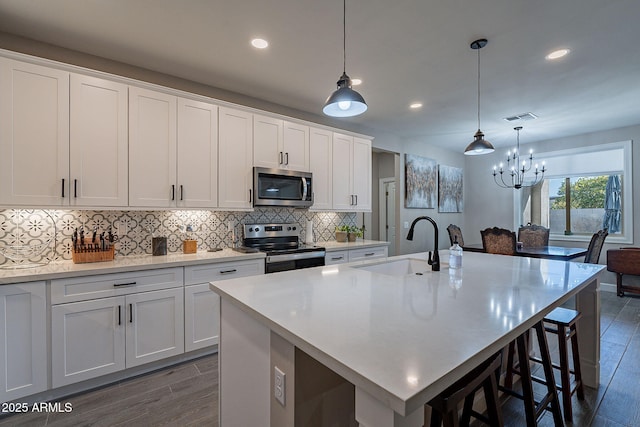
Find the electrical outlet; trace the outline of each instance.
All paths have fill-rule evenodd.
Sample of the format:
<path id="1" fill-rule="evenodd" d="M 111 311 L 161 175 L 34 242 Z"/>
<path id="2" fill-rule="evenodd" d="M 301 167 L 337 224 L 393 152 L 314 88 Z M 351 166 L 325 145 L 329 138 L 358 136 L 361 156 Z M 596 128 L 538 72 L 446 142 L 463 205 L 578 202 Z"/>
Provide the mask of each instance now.
<path id="1" fill-rule="evenodd" d="M 404 229 L 408 229 L 409 227 L 409 222 L 407 221 L 405 221 L 403 225 L 404 225 Z"/>
<path id="2" fill-rule="evenodd" d="M 285 373 L 280 370 L 276 365 L 274 368 L 274 395 L 276 399 L 283 406 L 285 406 Z"/>
<path id="3" fill-rule="evenodd" d="M 227 224 L 228 228 L 228 232 L 230 232 L 234 231 L 235 225 L 235 221 L 231 220 L 229 220 Z"/>

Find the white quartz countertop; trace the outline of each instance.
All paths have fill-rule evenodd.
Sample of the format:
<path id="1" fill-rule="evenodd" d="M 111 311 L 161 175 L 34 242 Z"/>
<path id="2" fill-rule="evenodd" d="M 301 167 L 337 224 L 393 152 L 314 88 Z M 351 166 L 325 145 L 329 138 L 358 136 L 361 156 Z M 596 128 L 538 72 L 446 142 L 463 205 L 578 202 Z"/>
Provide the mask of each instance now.
<path id="1" fill-rule="evenodd" d="M 91 263 L 75 264 L 71 261 L 64 261 L 52 262 L 46 265 L 32 268 L 0 268 L 0 285 L 41 280 L 102 274 L 136 271 L 161 268 L 236 261 L 260 258 L 265 258 L 265 253 L 241 253 L 228 248 L 215 252 L 199 251 L 194 254 L 186 254 L 178 253 L 161 256 L 154 256 L 150 255 L 117 257 L 112 261 Z"/>
<path id="2" fill-rule="evenodd" d="M 361 269 L 363 263 L 344 264 L 215 282 L 210 285 L 213 290 L 328 367 L 402 414 L 411 412 L 470 370 L 474 365 L 506 345 L 515 332 L 522 333 L 554 308 L 588 285 L 605 267 L 600 265 L 465 252 L 462 270 L 450 270 L 445 262 L 440 272 L 431 272 L 427 265 L 422 275 L 392 276 Z M 425 253 L 389 258 L 386 262 L 402 258 L 426 259 Z M 448 251 L 440 250 L 442 261 L 448 260 Z M 373 261 L 366 264 L 378 264 L 385 261 Z"/>
<path id="3" fill-rule="evenodd" d="M 318 246 L 325 247 L 326 251 L 329 252 L 343 250 L 366 248 L 380 246 L 388 246 L 390 243 L 386 241 L 368 240 L 362 239 L 358 239 L 354 242 L 340 242 L 334 241 L 318 242 L 314 243 Z"/>

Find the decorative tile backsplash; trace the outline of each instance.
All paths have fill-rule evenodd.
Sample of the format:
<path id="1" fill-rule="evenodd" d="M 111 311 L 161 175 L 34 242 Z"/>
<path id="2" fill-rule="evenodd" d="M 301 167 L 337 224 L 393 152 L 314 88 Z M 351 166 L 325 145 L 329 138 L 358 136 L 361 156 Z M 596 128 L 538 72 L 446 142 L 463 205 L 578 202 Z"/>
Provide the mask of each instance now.
<path id="1" fill-rule="evenodd" d="M 305 210 L 281 208 L 257 208 L 251 212 L 239 212 L 195 210 L 151 211 L 92 211 L 70 210 L 34 210 L 12 209 L 0 210 L 0 265 L 7 266 L 16 263 L 2 255 L 7 250 L 22 253 L 32 262 L 46 262 L 50 260 L 71 260 L 72 236 L 74 229 L 84 227 L 86 236 L 90 237 L 95 227 L 99 233 L 111 226 L 118 239 L 115 246 L 116 256 L 125 256 L 151 254 L 151 236 L 167 236 L 167 252 L 181 252 L 186 226 L 191 225 L 193 232 L 189 233 L 190 238 L 197 240 L 199 250 L 217 247 L 233 247 L 232 233 L 228 231 L 229 222 L 235 223 L 236 235 L 241 239 L 242 225 L 246 223 L 297 223 L 300 227 L 300 239 L 304 241 L 307 221 L 313 221 L 315 240 L 320 242 L 333 240 L 335 227 L 341 225 L 356 225 L 356 213 L 314 212 Z"/>

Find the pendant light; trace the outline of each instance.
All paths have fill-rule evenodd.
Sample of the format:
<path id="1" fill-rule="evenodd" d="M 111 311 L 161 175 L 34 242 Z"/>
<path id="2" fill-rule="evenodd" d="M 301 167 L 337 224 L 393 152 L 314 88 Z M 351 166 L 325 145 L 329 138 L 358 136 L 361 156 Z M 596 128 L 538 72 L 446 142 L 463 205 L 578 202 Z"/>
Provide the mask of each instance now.
<path id="1" fill-rule="evenodd" d="M 480 128 L 480 49 L 487 45 L 487 39 L 479 39 L 472 42 L 470 46 L 473 49 L 478 51 L 478 81 L 477 106 L 478 114 L 477 118 L 478 124 L 478 129 L 474 136 L 475 140 L 467 146 L 464 155 L 481 155 L 490 153 L 494 151 L 493 145 L 488 141 L 484 139 L 484 135 Z"/>
<path id="2" fill-rule="evenodd" d="M 346 0 L 343 0 L 343 73 L 337 83 L 337 90 L 332 93 L 327 99 L 323 108 L 324 114 L 334 117 L 352 117 L 364 113 L 368 108 L 362 96 L 357 92 L 352 89 L 352 81 L 346 73 Z"/>

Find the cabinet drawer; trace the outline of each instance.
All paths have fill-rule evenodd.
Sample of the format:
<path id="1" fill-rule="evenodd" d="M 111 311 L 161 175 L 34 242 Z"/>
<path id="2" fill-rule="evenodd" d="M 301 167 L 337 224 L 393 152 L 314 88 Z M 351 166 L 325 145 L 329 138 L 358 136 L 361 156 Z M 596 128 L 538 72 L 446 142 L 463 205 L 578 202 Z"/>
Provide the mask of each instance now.
<path id="1" fill-rule="evenodd" d="M 336 251 L 326 252 L 325 259 L 325 265 L 329 265 L 336 264 L 345 263 L 349 261 L 349 251 L 346 250 L 342 251 Z"/>
<path id="2" fill-rule="evenodd" d="M 185 285 L 197 284 L 248 276 L 264 274 L 265 264 L 265 259 L 256 259 L 244 261 L 238 261 L 191 266 L 185 267 Z"/>
<path id="3" fill-rule="evenodd" d="M 382 246 L 380 247 L 374 247 L 358 249 L 354 249 L 349 251 L 349 262 L 358 261 L 367 259 L 386 258 L 387 256 L 387 246 Z"/>
<path id="4" fill-rule="evenodd" d="M 51 280 L 51 304 L 57 304 L 87 300 L 131 294 L 131 293 L 165 289 L 183 286 L 183 267 L 150 270 L 135 272 L 120 273 Z"/>

